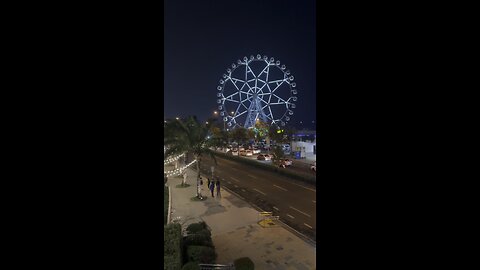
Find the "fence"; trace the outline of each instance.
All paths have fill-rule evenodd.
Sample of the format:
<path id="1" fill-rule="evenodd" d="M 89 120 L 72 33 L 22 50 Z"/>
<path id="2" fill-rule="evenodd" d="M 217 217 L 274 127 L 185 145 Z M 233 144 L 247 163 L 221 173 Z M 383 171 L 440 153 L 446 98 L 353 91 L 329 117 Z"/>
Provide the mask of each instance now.
<path id="1" fill-rule="evenodd" d="M 235 268 L 233 264 L 226 265 L 218 264 L 199 264 L 200 270 L 235 270 Z"/>

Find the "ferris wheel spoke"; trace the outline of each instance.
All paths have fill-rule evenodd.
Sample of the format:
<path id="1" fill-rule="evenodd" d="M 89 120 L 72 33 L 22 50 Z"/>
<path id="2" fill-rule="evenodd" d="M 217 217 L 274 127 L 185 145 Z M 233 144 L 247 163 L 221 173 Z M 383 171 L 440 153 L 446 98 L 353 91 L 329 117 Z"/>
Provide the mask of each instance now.
<path id="1" fill-rule="evenodd" d="M 236 100 L 230 99 L 225 98 L 225 101 L 228 101 L 236 103 L 240 103 L 240 102 Z"/>
<path id="2" fill-rule="evenodd" d="M 276 83 L 276 84 L 285 82 L 286 81 L 288 80 L 284 78 L 284 79 L 277 80 L 273 81 L 270 81 L 269 84 L 273 84 Z"/>
<path id="3" fill-rule="evenodd" d="M 271 118 L 269 119 L 273 120 L 274 118 L 272 111 L 270 106 L 268 107 L 270 114 Z"/>
<path id="4" fill-rule="evenodd" d="M 288 101 L 286 101 L 282 98 L 277 95 L 272 93 L 272 95 L 278 98 L 279 100 L 280 102 L 280 100 L 285 103 L 286 102 Z"/>
<path id="5" fill-rule="evenodd" d="M 239 92 L 236 92 L 224 98 L 227 99 L 233 97 L 235 95 L 239 94 Z"/>
<path id="6" fill-rule="evenodd" d="M 249 69 L 249 73 L 250 71 L 256 79 L 257 77 L 248 64 L 247 67 Z M 247 71 L 247 73 L 248 73 L 248 72 Z"/>

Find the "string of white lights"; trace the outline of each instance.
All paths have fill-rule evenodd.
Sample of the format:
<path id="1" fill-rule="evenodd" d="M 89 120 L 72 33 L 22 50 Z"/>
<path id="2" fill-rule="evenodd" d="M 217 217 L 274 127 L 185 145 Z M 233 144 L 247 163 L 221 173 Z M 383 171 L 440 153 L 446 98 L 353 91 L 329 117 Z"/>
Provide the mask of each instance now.
<path id="1" fill-rule="evenodd" d="M 182 174 L 185 169 L 186 169 L 196 162 L 196 160 L 193 160 L 193 161 L 186 165 L 180 168 L 178 168 L 174 170 L 164 172 L 164 174 L 168 177 L 172 176 L 176 176 Z"/>
<path id="2" fill-rule="evenodd" d="M 172 157 L 169 158 L 164 161 L 164 165 L 166 165 L 170 163 L 174 162 L 185 155 L 185 153 L 182 153 L 182 154 Z"/>

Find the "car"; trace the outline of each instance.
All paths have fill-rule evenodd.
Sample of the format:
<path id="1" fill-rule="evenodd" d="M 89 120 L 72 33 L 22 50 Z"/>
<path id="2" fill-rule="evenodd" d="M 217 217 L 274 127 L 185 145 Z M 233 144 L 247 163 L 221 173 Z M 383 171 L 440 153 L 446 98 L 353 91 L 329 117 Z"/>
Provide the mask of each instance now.
<path id="1" fill-rule="evenodd" d="M 279 167 L 285 168 L 292 165 L 292 161 L 288 159 L 281 159 L 279 163 Z"/>
<path id="2" fill-rule="evenodd" d="M 284 161 L 287 166 L 291 166 L 293 162 L 292 161 L 288 159 L 284 159 Z"/>
<path id="3" fill-rule="evenodd" d="M 271 160 L 271 156 L 267 154 L 260 154 L 257 156 L 257 160 L 262 160 L 269 161 Z"/>
<path id="4" fill-rule="evenodd" d="M 253 156 L 253 154 L 252 150 L 246 150 L 245 152 L 245 156 Z"/>
<path id="5" fill-rule="evenodd" d="M 240 153 L 236 150 L 232 150 L 231 153 L 233 156 L 238 156 L 239 154 Z"/>
<path id="6" fill-rule="evenodd" d="M 246 149 L 242 146 L 239 146 L 239 150 L 242 151 Z"/>
<path id="7" fill-rule="evenodd" d="M 244 150 L 240 150 L 239 153 L 240 156 L 246 156 L 246 151 Z"/>
<path id="8" fill-rule="evenodd" d="M 316 172 L 316 161 L 312 164 L 311 165 L 311 170 L 315 172 Z"/>
<path id="9" fill-rule="evenodd" d="M 261 150 L 256 148 L 253 149 L 253 154 L 260 154 Z"/>
<path id="10" fill-rule="evenodd" d="M 266 160 L 265 156 L 263 154 L 259 154 L 257 157 L 257 160 Z"/>

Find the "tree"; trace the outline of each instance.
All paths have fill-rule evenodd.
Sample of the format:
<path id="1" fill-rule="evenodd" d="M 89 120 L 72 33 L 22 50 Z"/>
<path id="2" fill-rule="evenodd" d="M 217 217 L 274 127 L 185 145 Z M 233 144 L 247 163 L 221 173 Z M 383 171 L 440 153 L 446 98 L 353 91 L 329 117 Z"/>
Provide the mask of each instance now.
<path id="1" fill-rule="evenodd" d="M 164 128 L 165 144 L 168 148 L 165 153 L 166 156 L 170 156 L 187 152 L 192 153 L 196 162 L 197 176 L 197 197 L 200 198 L 202 197 L 199 190 L 200 184 L 200 166 L 202 155 L 209 154 L 217 165 L 217 162 L 213 152 L 210 148 L 215 147 L 222 144 L 219 140 L 213 137 L 209 137 L 209 126 L 200 124 L 196 117 L 190 117 L 185 120 L 167 121 Z"/>
<path id="2" fill-rule="evenodd" d="M 259 139 L 263 139 L 267 137 L 269 132 L 270 126 L 269 124 L 260 120 L 256 121 L 254 129 L 256 134 L 256 138 Z"/>
<path id="3" fill-rule="evenodd" d="M 232 138 L 238 142 L 236 143 L 240 143 L 246 140 L 247 138 L 247 131 L 245 128 L 241 127 L 237 127 L 233 129 L 231 133 Z"/>
<path id="4" fill-rule="evenodd" d="M 278 166 L 280 165 L 280 160 L 284 157 L 284 153 L 282 148 L 280 146 L 276 146 L 273 148 L 272 161 L 272 162 Z"/>

